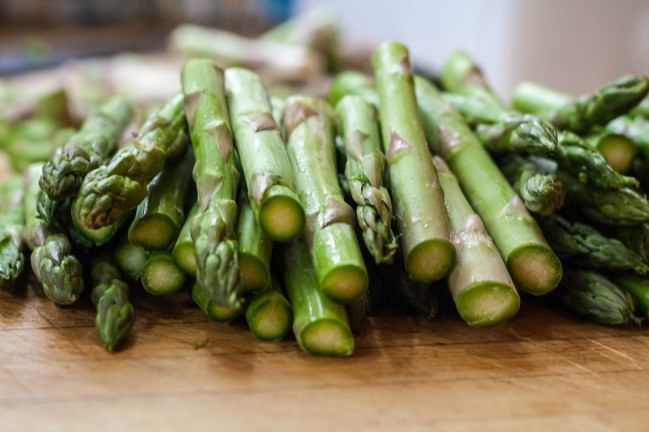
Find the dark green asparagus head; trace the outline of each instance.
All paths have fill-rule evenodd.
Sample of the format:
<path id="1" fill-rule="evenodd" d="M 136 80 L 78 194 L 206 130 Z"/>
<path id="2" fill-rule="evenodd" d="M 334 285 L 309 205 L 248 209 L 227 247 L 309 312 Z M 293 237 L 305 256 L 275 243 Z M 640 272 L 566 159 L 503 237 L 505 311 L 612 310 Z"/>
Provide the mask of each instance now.
<path id="1" fill-rule="evenodd" d="M 66 305 L 74 303 L 78 298 L 84 288 L 82 267 L 80 262 L 72 253 L 72 248 L 66 236 L 62 234 L 54 234 L 46 237 L 44 243 L 33 250 L 31 257 L 32 270 L 43 285 L 43 289 L 48 298 L 60 305 Z"/>
<path id="2" fill-rule="evenodd" d="M 560 293 L 562 302 L 571 310 L 595 322 L 608 325 L 619 325 L 633 323 L 640 324 L 641 319 L 635 315 L 635 306 L 631 296 L 606 278 L 598 273 L 587 271 L 568 271 L 564 276 Z"/>
<path id="3" fill-rule="evenodd" d="M 510 151 L 542 156 L 551 155 L 555 153 L 558 143 L 557 131 L 551 124 L 536 117 L 528 115 L 522 116 L 513 116 L 506 120 L 498 123 L 489 125 L 487 124 L 479 125 L 476 132 L 482 142 L 490 151 L 499 152 L 512 152 Z"/>
<path id="4" fill-rule="evenodd" d="M 128 335 L 134 323 L 135 318 L 133 305 L 129 302 L 129 289 L 127 284 L 117 279 L 114 279 L 110 282 L 100 284 L 93 289 L 93 298 L 96 298 L 96 302 L 97 313 L 95 322 L 99 333 L 100 338 L 106 349 L 110 352 L 114 351 L 119 345 Z"/>
<path id="5" fill-rule="evenodd" d="M 535 174 L 527 179 L 525 182 L 520 185 L 520 194 L 526 206 L 530 211 L 543 215 L 550 215 L 563 207 L 565 200 L 565 189 L 562 183 L 552 174 Z"/>
<path id="6" fill-rule="evenodd" d="M 19 246 L 10 235 L 5 235 L 0 241 L 0 289 L 8 289 L 12 287 L 17 279 L 21 276 L 24 270 L 25 258 Z"/>

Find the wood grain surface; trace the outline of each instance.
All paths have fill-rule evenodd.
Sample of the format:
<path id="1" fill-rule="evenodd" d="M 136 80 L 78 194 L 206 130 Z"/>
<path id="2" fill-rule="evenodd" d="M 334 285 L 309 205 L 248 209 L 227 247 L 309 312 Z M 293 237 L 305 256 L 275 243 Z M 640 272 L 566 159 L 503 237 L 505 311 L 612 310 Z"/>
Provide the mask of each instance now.
<path id="1" fill-rule="evenodd" d="M 607 431 L 614 430 L 647 431 L 649 416 L 649 337 L 646 330 L 635 328 L 608 328 L 590 324 L 538 305 L 526 304 L 517 318 L 507 325 L 491 330 L 470 329 L 458 318 L 448 313 L 432 321 L 399 316 L 371 318 L 358 338 L 355 356 L 345 359 L 314 358 L 299 351 L 292 340 L 280 343 L 257 342 L 241 324 L 227 325 L 208 322 L 185 294 L 170 299 L 135 296 L 137 319 L 131 340 L 122 352 L 107 354 L 98 341 L 93 324 L 94 314 L 89 301 L 68 309 L 55 306 L 32 288 L 16 294 L 0 293 L 0 431 L 191 431 L 196 430 L 229 431 L 299 430 L 306 431 L 408 431 L 412 430 L 489 431 Z"/>

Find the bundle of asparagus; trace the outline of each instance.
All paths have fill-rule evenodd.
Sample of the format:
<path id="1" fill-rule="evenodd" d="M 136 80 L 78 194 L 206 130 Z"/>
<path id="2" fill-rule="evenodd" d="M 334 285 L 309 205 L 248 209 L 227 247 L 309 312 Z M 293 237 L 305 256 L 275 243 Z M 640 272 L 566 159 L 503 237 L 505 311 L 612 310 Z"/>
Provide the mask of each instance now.
<path id="1" fill-rule="evenodd" d="M 285 99 L 271 98 L 260 74 L 240 66 L 261 65 L 258 69 L 296 79 L 320 69 L 321 53 L 334 65 L 333 33 L 329 20 L 315 16 L 308 27 L 293 21 L 255 40 L 193 27 L 181 27 L 171 36 L 174 48 L 213 57 L 187 60 L 180 74 L 182 91 L 152 111 L 137 133 L 124 135 L 134 113 L 130 103 L 117 95 L 103 103 L 72 133 L 67 127 L 75 125 L 61 107 L 61 93 L 46 96 L 20 126 L 67 137 L 59 146 L 58 137 L 20 159 L 13 144 L 1 146 L 24 176 L 13 175 L 0 184 L 0 288 L 13 289 L 28 266 L 25 251 L 31 249 L 31 268 L 47 297 L 61 306 L 76 302 L 89 282 L 99 337 L 109 352 L 125 342 L 136 318 L 129 291 L 139 286 L 150 295 L 167 296 L 185 290 L 210 320 L 228 322 L 243 318 L 259 340 L 279 341 L 292 330 L 301 349 L 316 355 L 348 356 L 355 350 L 353 332 L 362 331 L 363 317 L 395 302 L 429 318 L 436 314 L 441 287 L 446 285 L 461 318 L 474 327 L 494 326 L 509 320 L 519 311 L 521 292 L 537 296 L 549 293 L 577 313 L 604 324 L 639 323 L 649 311 L 649 204 L 643 192 L 649 177 L 638 174 L 649 164 L 649 123 L 646 112 L 647 77 L 626 77 L 576 99 L 538 85 L 524 84 L 515 91 L 511 108 L 498 98 L 471 57 L 461 51 L 451 55 L 440 74 L 444 91 L 412 72 L 407 47 L 391 40 L 380 45 L 371 56 L 375 79 L 356 71 L 341 72 L 332 82 L 328 101 L 313 95 L 295 94 Z M 0 137 L 38 137 L 37 132 L 7 134 L 0 122 Z"/>

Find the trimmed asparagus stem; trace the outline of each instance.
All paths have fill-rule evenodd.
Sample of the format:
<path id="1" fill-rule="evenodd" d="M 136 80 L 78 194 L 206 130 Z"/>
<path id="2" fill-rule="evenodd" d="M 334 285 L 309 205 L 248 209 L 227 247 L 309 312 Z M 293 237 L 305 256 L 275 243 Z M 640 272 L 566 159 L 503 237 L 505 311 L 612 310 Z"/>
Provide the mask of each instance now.
<path id="1" fill-rule="evenodd" d="M 21 176 L 14 175 L 5 179 L 0 186 L 0 289 L 7 289 L 11 288 L 24 272 L 25 264 L 25 257 L 22 251 L 23 245 L 22 234 L 25 223 L 25 217 L 23 205 L 24 194 L 23 181 Z"/>
<path id="2" fill-rule="evenodd" d="M 336 106 L 346 156 L 345 175 L 351 196 L 356 204 L 356 217 L 366 246 L 376 263 L 391 263 L 397 248 L 396 238 L 391 228 L 392 216 L 392 204 L 389 192 L 383 185 L 385 158 L 381 150 L 380 132 L 374 107 L 360 97 L 351 95 L 343 98 Z"/>
<path id="3" fill-rule="evenodd" d="M 518 288 L 534 295 L 544 294 L 554 289 L 561 279 L 562 271 L 561 263 L 548 245 L 535 220 L 531 217 L 520 198 L 516 194 L 484 148 L 466 125 L 462 118 L 450 106 L 445 103 L 433 85 L 416 76 L 415 85 L 419 106 L 429 144 L 434 151 L 445 159 L 457 177 L 462 189 L 472 206 L 481 217 L 488 231 L 506 263 L 511 276 Z"/>
<path id="4" fill-rule="evenodd" d="M 191 209 L 179 234 L 173 249 L 172 254 L 179 267 L 188 275 L 195 278 L 196 272 L 196 259 L 194 245 L 191 236 L 191 230 L 197 217 L 198 209 L 198 204 L 194 204 Z"/>
<path id="5" fill-rule="evenodd" d="M 614 120 L 607 125 L 604 133 L 607 132 L 616 136 L 622 136 L 633 142 L 644 156 L 645 160 L 649 158 L 649 118 L 622 116 Z"/>
<path id="6" fill-rule="evenodd" d="M 132 244 L 125 236 L 117 246 L 114 252 L 114 259 L 119 268 L 132 280 L 139 281 L 142 276 L 144 268 L 151 254 L 150 251 L 138 245 Z"/>
<path id="7" fill-rule="evenodd" d="M 505 265 L 498 251 L 479 217 L 473 210 L 464 195 L 456 178 L 442 159 L 435 156 L 434 161 L 443 192 L 451 229 L 452 237 L 458 256 L 457 263 L 449 277 L 448 284 L 459 314 L 469 325 L 477 327 L 487 327 L 500 324 L 508 320 L 516 314 L 520 305 L 520 299 Z"/>
<path id="8" fill-rule="evenodd" d="M 335 107 L 343 97 L 347 95 L 355 95 L 361 97 L 376 107 L 379 107 L 379 98 L 374 88 L 374 84 L 369 76 L 357 71 L 347 71 L 337 74 L 330 87 L 329 98 L 329 102 Z"/>
<path id="9" fill-rule="evenodd" d="M 72 207 L 72 213 L 75 224 L 80 230 L 96 230 L 110 226 L 123 219 L 147 197 L 147 185 L 163 168 L 166 162 L 183 154 L 187 144 L 186 138 L 182 95 L 176 95 L 150 116 L 137 135 L 129 144 L 119 150 L 108 163 L 93 170 L 86 175 Z"/>
<path id="10" fill-rule="evenodd" d="M 614 118 L 624 114 L 637 105 L 646 96 L 649 89 L 649 79 L 643 77 L 625 76 L 603 86 L 591 94 L 574 98 L 568 95 L 540 85 L 528 82 L 520 84 L 515 88 L 512 97 L 512 106 L 519 111 L 535 114 L 549 120 L 559 128 L 566 129 L 576 132 L 584 132 L 596 125 L 604 125 Z"/>
<path id="11" fill-rule="evenodd" d="M 275 280 L 272 289 L 264 291 L 254 294 L 246 308 L 246 321 L 252 333 L 260 340 L 275 341 L 281 341 L 290 331 L 293 320 L 292 309 L 290 304 L 278 286 Z"/>
<path id="12" fill-rule="evenodd" d="M 284 125 L 288 138 L 288 147 L 289 157 L 295 176 L 297 190 L 307 215 L 305 237 L 309 245 L 320 287 L 332 299 L 343 302 L 351 302 L 363 295 L 367 291 L 368 277 L 353 227 L 355 219 L 353 210 L 345 201 L 338 183 L 335 158 L 333 122 L 333 110 L 327 103 L 319 99 L 301 96 L 289 97 L 284 114 Z"/>
<path id="13" fill-rule="evenodd" d="M 152 250 L 168 250 L 176 239 L 183 223 L 185 214 L 184 209 L 187 196 L 192 181 L 191 172 L 194 162 L 193 152 L 189 148 L 181 160 L 169 165 L 149 183 L 147 198 L 138 206 L 134 220 L 131 225 L 128 233 L 129 241 Z"/>
<path id="14" fill-rule="evenodd" d="M 248 190 L 248 196 L 262 227 L 273 240 L 288 241 L 301 234 L 304 227 L 305 217 L 300 201 L 295 192 L 293 176 L 287 152 L 278 127 L 272 115 L 272 109 L 267 92 L 258 76 L 249 70 L 238 68 L 232 68 L 225 71 L 225 85 L 236 145 L 238 150 Z"/>
<path id="15" fill-rule="evenodd" d="M 176 263 L 169 253 L 163 252 L 156 252 L 149 257 L 142 271 L 141 282 L 144 289 L 150 294 L 160 296 L 173 294 L 177 292 L 184 286 L 186 278 L 185 274 Z"/>
<path id="16" fill-rule="evenodd" d="M 389 176 L 398 229 L 402 235 L 401 242 L 406 269 L 414 281 L 429 282 L 441 279 L 448 275 L 455 263 L 455 250 L 449 239 L 448 221 L 444 207 L 442 191 L 430 155 L 417 107 L 412 75 L 407 48 L 400 43 L 388 41 L 378 47 L 372 57 L 380 103 L 380 114 L 384 151 L 387 157 Z"/>
<path id="17" fill-rule="evenodd" d="M 348 356 L 352 354 L 354 349 L 354 340 L 348 321 L 344 306 L 332 301 L 324 293 L 318 284 L 317 279 L 306 244 L 300 240 L 286 246 L 284 252 L 284 269 L 285 287 L 293 309 L 294 318 L 293 323 L 293 332 L 301 348 L 306 352 L 317 355 L 340 356 Z"/>
<path id="18" fill-rule="evenodd" d="M 639 309 L 645 317 L 649 317 L 649 279 L 631 274 L 618 274 L 613 277 L 614 282 L 623 289 L 630 293 Z"/>
<path id="19" fill-rule="evenodd" d="M 211 61 L 203 59 L 195 59 L 187 62 L 183 68 L 181 78 L 185 103 L 185 111 L 190 130 L 196 163 L 193 174 L 197 189 L 199 210 L 191 232 L 194 243 L 197 269 L 196 276 L 197 281 L 210 303 L 214 303 L 230 309 L 238 309 L 241 302 L 239 276 L 239 255 L 235 229 L 237 210 L 236 198 L 239 180 L 239 173 L 236 167 L 233 144 L 225 93 L 223 71 Z"/>
<path id="20" fill-rule="evenodd" d="M 230 322 L 239 316 L 241 312 L 241 306 L 238 305 L 233 307 L 227 306 L 223 306 L 217 303 L 210 301 L 202 288 L 195 282 L 192 288 L 192 297 L 194 301 L 210 320 L 218 322 Z"/>
<path id="21" fill-rule="evenodd" d="M 589 137 L 586 141 L 599 151 L 604 157 L 610 166 L 618 172 L 625 173 L 629 171 L 638 149 L 634 142 L 622 135 L 616 134 L 606 131 Z"/>
<path id="22" fill-rule="evenodd" d="M 264 231 L 258 222 L 250 205 L 246 198 L 242 198 L 239 202 L 239 216 L 237 226 L 237 234 L 239 245 L 239 267 L 241 288 L 243 292 L 249 292 L 263 289 L 269 287 L 271 282 L 270 265 L 270 261 L 273 244 L 272 241 Z"/>

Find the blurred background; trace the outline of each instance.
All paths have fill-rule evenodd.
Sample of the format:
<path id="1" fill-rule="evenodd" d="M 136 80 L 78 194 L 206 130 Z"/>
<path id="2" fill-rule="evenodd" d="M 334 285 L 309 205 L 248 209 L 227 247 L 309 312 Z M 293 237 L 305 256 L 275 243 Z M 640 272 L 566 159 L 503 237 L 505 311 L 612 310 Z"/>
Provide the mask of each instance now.
<path id="1" fill-rule="evenodd" d="M 434 72 L 452 49 L 463 48 L 478 59 L 496 90 L 506 98 L 516 82 L 525 79 L 539 81 L 571 93 L 582 93 L 624 73 L 647 73 L 649 69 L 649 0 L 565 0 L 561 1 L 529 0 L 455 0 L 405 0 L 398 2 L 380 2 L 369 0 L 186 0 L 0 0 L 0 74 L 5 75 L 58 64 L 68 59 L 104 56 L 118 52 L 147 52 L 165 50 L 169 33 L 178 24 L 188 22 L 224 29 L 249 36 L 257 35 L 283 20 L 317 7 L 327 9 L 339 30 L 343 50 L 349 50 L 352 56 L 362 57 L 377 42 L 387 38 L 402 40 L 411 48 L 413 62 L 421 69 Z"/>

